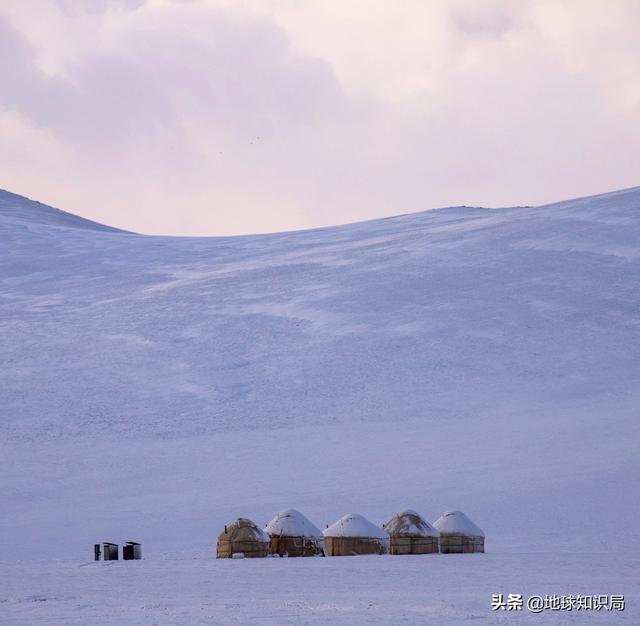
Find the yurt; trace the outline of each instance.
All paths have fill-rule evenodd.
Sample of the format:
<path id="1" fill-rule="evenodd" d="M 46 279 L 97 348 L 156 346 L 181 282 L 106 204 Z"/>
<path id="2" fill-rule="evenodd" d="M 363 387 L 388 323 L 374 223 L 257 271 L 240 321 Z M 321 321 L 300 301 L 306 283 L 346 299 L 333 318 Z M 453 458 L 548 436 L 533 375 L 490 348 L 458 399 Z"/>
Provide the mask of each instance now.
<path id="1" fill-rule="evenodd" d="M 241 555 L 247 558 L 262 557 L 269 556 L 269 547 L 270 539 L 268 535 L 264 532 L 251 520 L 244 518 L 238 518 L 233 524 L 226 526 L 223 532 L 219 535 L 217 543 L 217 558 L 234 558 L 234 555 L 240 556 Z"/>
<path id="2" fill-rule="evenodd" d="M 477 526 L 463 513 L 459 511 L 450 511 L 445 513 L 432 525 L 440 531 L 440 551 L 443 553 L 467 553 L 484 552 L 484 546 L 485 536 L 483 531 Z"/>
<path id="3" fill-rule="evenodd" d="M 265 529 L 270 538 L 270 552 L 274 555 L 293 557 L 318 556 L 324 556 L 324 542 L 322 532 L 301 513 L 293 508 L 278 513 L 269 523 Z"/>
<path id="4" fill-rule="evenodd" d="M 383 527 L 390 537 L 390 553 L 394 555 L 413 554 L 427 554 L 439 552 L 439 542 L 440 532 L 432 526 L 416 512 L 411 510 L 406 510 L 395 514 Z"/>
<path id="5" fill-rule="evenodd" d="M 323 531 L 326 556 L 335 556 L 377 554 L 387 554 L 389 550 L 389 535 L 381 528 L 366 520 L 363 516 L 356 514 L 347 514 Z"/>

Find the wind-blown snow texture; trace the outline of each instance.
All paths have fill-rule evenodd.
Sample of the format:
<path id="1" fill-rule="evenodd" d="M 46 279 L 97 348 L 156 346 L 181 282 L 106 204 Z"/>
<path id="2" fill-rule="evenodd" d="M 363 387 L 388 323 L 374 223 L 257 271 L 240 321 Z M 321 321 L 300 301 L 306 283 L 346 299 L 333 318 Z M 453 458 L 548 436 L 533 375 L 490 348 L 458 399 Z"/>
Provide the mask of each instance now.
<path id="1" fill-rule="evenodd" d="M 590 616 L 591 623 L 638 623 L 640 499 L 637 488 L 640 388 L 640 188 L 540 207 L 503 209 L 453 208 L 306 232 L 223 238 L 148 237 L 111 229 L 0 191 L 0 560 L 0 610 L 2 623 L 87 623 L 108 589 L 140 584 L 142 611 L 107 614 L 104 620 L 166 623 L 293 622 L 433 620 L 441 625 L 481 616 L 487 624 L 502 617 L 489 611 L 490 593 L 627 593 L 626 612 Z M 244 515 L 263 525 L 278 511 L 295 506 L 322 528 L 354 509 L 378 525 L 406 506 L 419 510 L 431 523 L 446 509 L 463 509 L 486 533 L 487 555 L 396 557 L 303 560 L 307 563 L 254 566 L 276 568 L 276 592 L 250 602 L 227 587 L 257 579 L 249 563 L 212 563 L 217 535 L 227 521 Z M 73 569 L 90 558 L 94 541 L 141 540 L 146 561 Z M 352 597 L 333 589 L 346 568 L 364 581 Z M 405 584 L 395 573 L 404 563 L 421 581 L 437 571 L 438 585 Z M 181 570 L 185 587 L 164 584 L 175 563 L 195 559 Z M 546 614 L 547 623 L 585 619 L 555 612 Z M 297 588 L 294 607 L 284 590 Z"/>

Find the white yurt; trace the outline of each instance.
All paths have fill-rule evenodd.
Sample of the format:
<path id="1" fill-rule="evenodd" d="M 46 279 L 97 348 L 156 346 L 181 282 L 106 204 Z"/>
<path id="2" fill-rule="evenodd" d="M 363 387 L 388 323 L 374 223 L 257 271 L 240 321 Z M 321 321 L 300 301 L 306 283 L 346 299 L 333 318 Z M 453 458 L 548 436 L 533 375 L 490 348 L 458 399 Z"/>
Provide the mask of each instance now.
<path id="1" fill-rule="evenodd" d="M 381 528 L 372 523 L 359 514 L 347 514 L 323 531 L 326 556 L 362 555 L 369 554 L 387 554 L 389 550 L 389 535 Z"/>
<path id="2" fill-rule="evenodd" d="M 274 555 L 293 557 L 314 556 L 324 556 L 324 540 L 322 532 L 307 518 L 294 508 L 279 512 L 267 525 L 265 531 L 270 537 L 270 552 Z"/>
<path id="3" fill-rule="evenodd" d="M 394 555 L 409 554 L 426 554 L 439 552 L 439 542 L 440 532 L 416 512 L 412 510 L 405 510 L 395 514 L 383 527 L 390 537 L 390 553 Z"/>
<path id="4" fill-rule="evenodd" d="M 217 547 L 217 558 L 234 558 L 234 556 L 243 556 L 248 558 L 265 557 L 269 556 L 269 550 L 270 540 L 269 536 L 252 521 L 246 518 L 239 518 L 233 523 L 226 526 L 218 538 Z"/>
<path id="5" fill-rule="evenodd" d="M 440 551 L 443 553 L 467 553 L 484 552 L 485 533 L 461 511 L 449 511 L 442 514 L 433 525 L 440 533 Z"/>

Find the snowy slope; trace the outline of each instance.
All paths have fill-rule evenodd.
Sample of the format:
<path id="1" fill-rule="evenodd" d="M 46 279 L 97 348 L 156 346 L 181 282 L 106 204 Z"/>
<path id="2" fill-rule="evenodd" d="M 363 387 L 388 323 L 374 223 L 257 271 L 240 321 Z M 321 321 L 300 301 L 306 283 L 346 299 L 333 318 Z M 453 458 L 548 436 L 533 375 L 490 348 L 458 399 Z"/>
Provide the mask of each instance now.
<path id="1" fill-rule="evenodd" d="M 638 378 L 638 355 L 627 347 L 638 336 L 639 190 L 535 209 L 448 209 L 322 230 L 252 237 L 187 239 L 138 236 L 78 228 L 52 228 L 53 215 L 29 217 L 34 206 L 13 196 L 3 196 L 0 215 L 3 338 L 2 405 L 7 412 L 2 433 L 13 439 L 74 437 L 77 433 L 104 434 L 188 435 L 248 428 L 412 418 L 457 419 L 536 408 L 561 408 L 629 392 Z M 63 213 L 58 226 L 71 222 Z"/>
<path id="2" fill-rule="evenodd" d="M 0 189 L 0 211 L 3 221 L 10 221 L 17 225 L 37 229 L 39 225 L 62 228 L 70 228 L 110 232 L 127 232 L 106 225 L 100 224 L 41 203 Z"/>
<path id="3" fill-rule="evenodd" d="M 584 587 L 590 552 L 600 555 L 592 593 L 638 593 L 638 579 L 619 573 L 640 570 L 638 521 L 640 359 L 640 188 L 540 207 L 500 209 L 450 208 L 319 230 L 244 237 L 204 238 L 149 237 L 110 229 L 0 191 L 0 496 L 5 514 L 0 519 L 0 560 L 34 562 L 64 556 L 70 563 L 88 561 L 94 541 L 142 540 L 150 568 L 157 560 L 211 556 L 221 526 L 242 515 L 265 525 L 278 510 L 296 507 L 321 529 L 353 509 L 379 525 L 399 509 L 414 508 L 432 522 L 448 509 L 464 510 L 488 535 L 481 577 L 521 561 L 528 572 L 559 567 L 557 553 L 572 555 L 557 593 L 571 593 L 572 579 Z M 25 564 L 24 583 L 10 581 L 15 591 L 4 599 L 18 617 L 48 569 Z M 463 602 L 482 613 L 490 603 L 484 588 Z"/>

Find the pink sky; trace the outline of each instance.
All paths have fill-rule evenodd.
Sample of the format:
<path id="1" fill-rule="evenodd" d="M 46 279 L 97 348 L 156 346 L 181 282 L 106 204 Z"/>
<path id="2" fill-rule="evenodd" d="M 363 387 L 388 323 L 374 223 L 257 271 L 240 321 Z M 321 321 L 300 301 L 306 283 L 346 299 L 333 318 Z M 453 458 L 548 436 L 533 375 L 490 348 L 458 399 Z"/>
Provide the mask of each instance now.
<path id="1" fill-rule="evenodd" d="M 483 0 L 348 0 L 156 0 L 4 0 L 0 5 L 0 187 L 112 225 L 147 233 L 194 234 L 233 234 L 306 228 L 458 204 L 493 206 L 542 203 L 640 184 L 640 2 L 633 0 Z"/>

